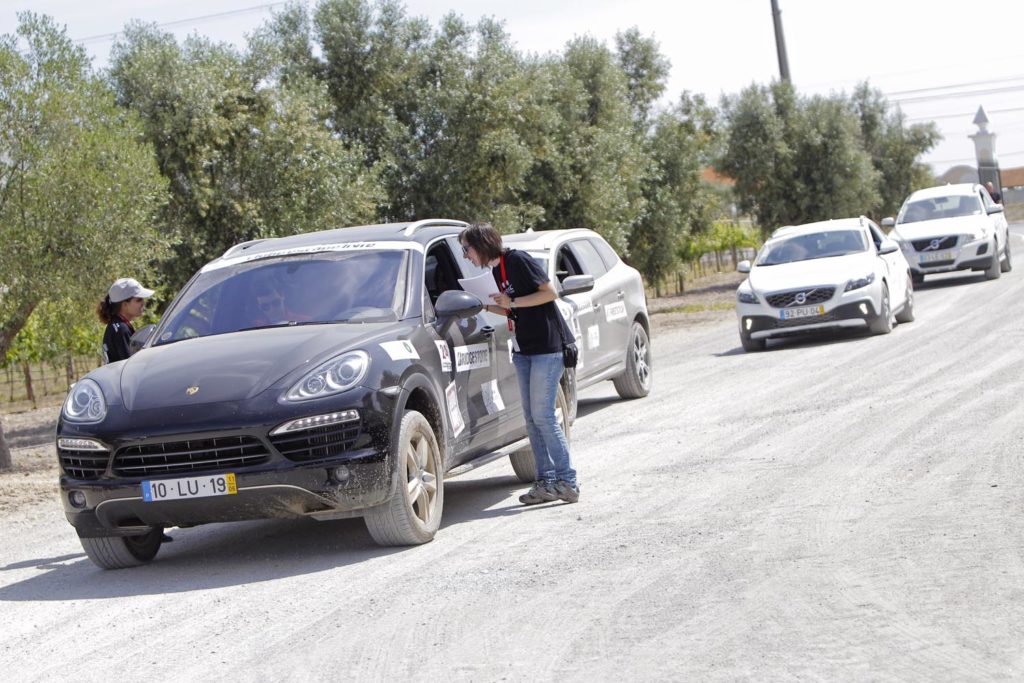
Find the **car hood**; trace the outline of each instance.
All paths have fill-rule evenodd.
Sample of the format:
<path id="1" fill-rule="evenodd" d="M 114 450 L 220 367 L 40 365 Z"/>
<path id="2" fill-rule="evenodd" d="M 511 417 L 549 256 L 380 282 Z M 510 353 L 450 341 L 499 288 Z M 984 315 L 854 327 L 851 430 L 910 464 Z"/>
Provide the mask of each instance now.
<path id="1" fill-rule="evenodd" d="M 128 411 L 243 400 L 254 397 L 296 371 L 308 369 L 338 353 L 365 345 L 389 331 L 393 334 L 394 323 L 352 325 L 340 324 L 300 326 L 255 330 L 197 338 L 144 349 L 124 362 L 121 369 L 120 387 L 123 404 Z"/>
<path id="2" fill-rule="evenodd" d="M 893 236 L 906 240 L 914 240 L 956 234 L 971 233 L 977 228 L 987 224 L 985 216 L 977 215 L 950 218 L 945 218 L 897 225 L 893 231 Z"/>
<path id="3" fill-rule="evenodd" d="M 862 277 L 873 270 L 873 257 L 868 251 L 839 257 L 817 259 L 769 266 L 754 266 L 749 275 L 750 286 L 756 291 L 763 292 L 783 291 L 800 287 L 843 284 L 848 279 Z"/>

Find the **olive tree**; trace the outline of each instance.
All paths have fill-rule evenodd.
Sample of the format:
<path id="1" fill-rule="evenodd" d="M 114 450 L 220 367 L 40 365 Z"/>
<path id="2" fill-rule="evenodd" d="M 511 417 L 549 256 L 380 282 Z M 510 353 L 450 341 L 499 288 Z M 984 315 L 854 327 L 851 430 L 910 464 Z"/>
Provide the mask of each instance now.
<path id="1" fill-rule="evenodd" d="M 134 113 L 119 108 L 109 87 L 92 69 L 83 49 L 77 46 L 48 18 L 23 12 L 15 35 L 0 36 L 0 241 L 4 246 L 0 251 L 0 357 L 5 357 L 15 338 L 37 308 L 45 301 L 62 300 L 85 312 L 93 307 L 111 280 L 124 275 L 146 277 L 151 259 L 164 252 L 167 242 L 154 230 L 154 218 L 166 198 L 166 185 L 155 164 L 152 149 L 142 140 L 142 129 Z"/>

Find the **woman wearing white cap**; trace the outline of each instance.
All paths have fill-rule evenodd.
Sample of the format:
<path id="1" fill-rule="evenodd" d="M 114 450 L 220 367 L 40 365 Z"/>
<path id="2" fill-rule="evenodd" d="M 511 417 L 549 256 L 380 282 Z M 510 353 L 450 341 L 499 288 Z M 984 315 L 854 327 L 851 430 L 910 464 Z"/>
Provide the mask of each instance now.
<path id="1" fill-rule="evenodd" d="M 131 355 L 129 342 L 135 331 L 131 321 L 141 316 L 145 305 L 145 300 L 153 295 L 155 291 L 142 287 L 138 281 L 132 278 L 120 278 L 112 284 L 107 295 L 97 306 L 97 314 L 100 320 L 106 324 L 102 345 L 104 364 L 126 359 Z"/>

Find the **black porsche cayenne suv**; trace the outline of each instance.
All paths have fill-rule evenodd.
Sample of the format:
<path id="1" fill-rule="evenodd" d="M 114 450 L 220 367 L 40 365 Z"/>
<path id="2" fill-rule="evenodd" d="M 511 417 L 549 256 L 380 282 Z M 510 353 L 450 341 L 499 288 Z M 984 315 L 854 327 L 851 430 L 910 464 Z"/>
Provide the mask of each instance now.
<path id="1" fill-rule="evenodd" d="M 445 478 L 507 454 L 519 479 L 530 482 L 535 477 L 511 355 L 511 342 L 504 319 L 483 310 L 481 300 L 461 289 L 458 280 L 482 272 L 462 257 L 457 235 L 467 224 L 449 220 L 355 227 L 242 243 L 202 268 L 178 294 L 157 325 L 141 329 L 132 341 L 140 349 L 131 358 L 95 369 L 71 388 L 56 429 L 61 495 L 66 514 L 91 561 L 106 569 L 147 563 L 158 553 L 165 527 L 251 519 L 306 516 L 321 520 L 362 516 L 373 539 L 383 545 L 416 545 L 433 539 L 442 517 Z M 565 372 L 558 398 L 561 417 L 569 418 L 576 401 L 572 371 Z M 589 290 L 594 284 L 591 276 L 576 276 L 560 284 L 562 295 Z"/>

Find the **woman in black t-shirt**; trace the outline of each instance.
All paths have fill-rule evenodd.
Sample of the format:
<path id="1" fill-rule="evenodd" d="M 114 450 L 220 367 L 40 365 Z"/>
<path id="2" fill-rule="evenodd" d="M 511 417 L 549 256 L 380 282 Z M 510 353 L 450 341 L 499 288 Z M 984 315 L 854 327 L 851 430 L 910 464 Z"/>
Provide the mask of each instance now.
<path id="1" fill-rule="evenodd" d="M 464 256 L 479 267 L 490 266 L 501 293 L 492 296 L 493 302 L 486 305 L 487 311 L 508 316 L 513 334 L 513 363 L 516 369 L 526 424 L 536 464 L 537 480 L 528 492 L 520 496 L 520 501 L 527 505 L 558 500 L 574 503 L 580 498 L 576 472 L 572 467 L 567 440 L 556 419 L 555 404 L 559 381 L 563 371 L 562 338 L 571 343 L 575 339 L 554 303 L 557 293 L 540 265 L 525 252 L 503 248 L 500 235 L 490 224 L 474 224 L 459 234 Z"/>
<path id="2" fill-rule="evenodd" d="M 131 321 L 141 316 L 145 305 L 145 300 L 153 295 L 154 291 L 143 287 L 134 278 L 120 278 L 113 283 L 104 299 L 98 303 L 96 311 L 99 318 L 106 326 L 102 344 L 103 360 L 104 364 L 126 359 L 131 355 L 129 342 L 135 331 Z"/>

